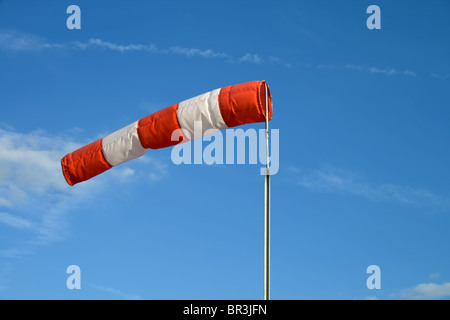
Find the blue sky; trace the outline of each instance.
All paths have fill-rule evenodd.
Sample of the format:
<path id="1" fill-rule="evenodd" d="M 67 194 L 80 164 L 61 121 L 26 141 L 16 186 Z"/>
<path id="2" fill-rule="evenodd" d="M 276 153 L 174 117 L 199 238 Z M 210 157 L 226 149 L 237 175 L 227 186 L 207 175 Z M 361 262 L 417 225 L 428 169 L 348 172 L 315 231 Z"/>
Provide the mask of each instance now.
<path id="1" fill-rule="evenodd" d="M 448 299 L 450 295 L 450 234 L 447 229 L 450 224 L 450 59 L 450 5 L 449 1 L 175 1 L 2 1 L 0 10 L 0 299 L 263 299 L 263 177 L 259 175 L 260 165 L 173 165 L 170 149 L 150 150 L 145 156 L 114 168 L 90 181 L 69 188 L 62 177 L 59 161 L 66 154 L 162 108 L 217 88 L 254 80 L 267 80 L 273 96 L 273 118 L 269 127 L 280 130 L 280 170 L 272 178 L 271 299 Z M 73 3 L 81 7 L 81 30 L 68 30 L 66 8 Z M 381 8 L 381 30 L 368 30 L 366 8 L 373 3 Z M 81 270 L 81 290 L 66 288 L 68 265 L 78 265 Z M 366 268 L 375 264 L 381 269 L 381 289 L 368 290 Z M 242 127 L 260 129 L 265 126 L 260 123 Z"/>

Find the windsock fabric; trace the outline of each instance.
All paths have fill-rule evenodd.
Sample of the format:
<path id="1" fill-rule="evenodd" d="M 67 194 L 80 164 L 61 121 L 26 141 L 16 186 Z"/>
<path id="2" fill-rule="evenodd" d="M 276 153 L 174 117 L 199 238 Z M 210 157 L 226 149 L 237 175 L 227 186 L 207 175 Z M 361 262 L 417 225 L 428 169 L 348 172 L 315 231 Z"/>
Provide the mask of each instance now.
<path id="1" fill-rule="evenodd" d="M 199 137 L 194 136 L 194 121 L 201 121 L 202 127 L 202 136 L 207 129 L 209 135 L 216 130 L 257 122 L 265 122 L 266 104 L 265 87 L 266 81 L 254 81 L 216 89 L 168 107 L 141 119 L 105 137 L 83 147 L 65 156 L 61 161 L 63 175 L 70 186 L 89 179 L 115 166 L 143 155 L 150 149 L 157 149 L 167 147 Z M 272 119 L 272 105 L 270 92 L 267 86 L 268 98 L 268 119 Z"/>

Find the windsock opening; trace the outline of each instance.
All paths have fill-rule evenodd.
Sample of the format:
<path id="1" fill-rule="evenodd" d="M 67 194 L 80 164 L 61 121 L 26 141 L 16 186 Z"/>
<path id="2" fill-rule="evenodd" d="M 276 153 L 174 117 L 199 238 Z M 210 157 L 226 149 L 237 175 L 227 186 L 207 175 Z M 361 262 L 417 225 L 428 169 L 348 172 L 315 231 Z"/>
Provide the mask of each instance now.
<path id="1" fill-rule="evenodd" d="M 265 81 L 254 81 L 222 88 L 219 95 L 219 104 L 221 113 L 228 127 L 232 127 L 249 123 L 260 122 L 265 122 L 266 105 L 265 92 Z M 268 86 L 269 121 L 272 117 L 272 101 L 269 87 Z"/>

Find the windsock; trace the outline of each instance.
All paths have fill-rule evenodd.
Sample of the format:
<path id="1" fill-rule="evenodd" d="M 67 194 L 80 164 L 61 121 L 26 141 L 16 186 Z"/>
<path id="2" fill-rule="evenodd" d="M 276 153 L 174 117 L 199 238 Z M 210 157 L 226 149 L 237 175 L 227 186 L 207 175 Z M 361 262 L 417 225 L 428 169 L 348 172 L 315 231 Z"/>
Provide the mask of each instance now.
<path id="1" fill-rule="evenodd" d="M 201 121 L 203 134 L 207 130 L 210 135 L 213 131 L 207 129 L 224 129 L 250 123 L 266 122 L 266 81 L 253 81 L 235 85 L 219 88 L 173 105 L 145 117 L 121 129 L 83 147 L 63 157 L 61 161 L 62 171 L 67 183 L 72 186 L 76 184 L 87 180 L 115 166 L 143 155 L 150 149 L 157 149 L 167 147 L 194 139 L 194 121 Z M 267 85 L 268 119 L 272 119 L 272 105 L 270 92 Z M 178 139 L 173 139 L 173 132 L 177 132 Z"/>

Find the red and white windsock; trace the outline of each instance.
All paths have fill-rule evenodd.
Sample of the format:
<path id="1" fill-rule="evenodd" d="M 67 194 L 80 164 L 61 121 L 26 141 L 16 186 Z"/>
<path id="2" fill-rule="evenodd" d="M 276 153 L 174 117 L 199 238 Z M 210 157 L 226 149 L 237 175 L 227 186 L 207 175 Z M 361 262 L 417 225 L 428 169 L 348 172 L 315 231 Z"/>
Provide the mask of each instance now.
<path id="1" fill-rule="evenodd" d="M 115 166 L 143 155 L 149 149 L 157 149 L 171 146 L 194 138 L 194 121 L 201 121 L 203 134 L 207 129 L 210 135 L 212 128 L 217 130 L 255 122 L 266 122 L 266 81 L 253 81 L 217 89 L 173 105 L 145 117 L 107 136 L 81 148 L 65 156 L 61 161 L 62 170 L 67 183 L 71 185 L 87 180 Z M 268 105 L 268 119 L 272 119 L 272 107 L 270 91 L 267 85 Z M 173 141 L 171 136 L 176 130 L 179 140 Z"/>

